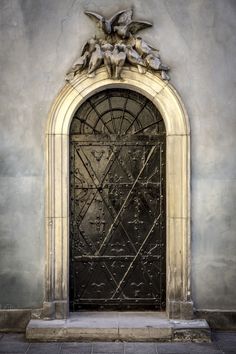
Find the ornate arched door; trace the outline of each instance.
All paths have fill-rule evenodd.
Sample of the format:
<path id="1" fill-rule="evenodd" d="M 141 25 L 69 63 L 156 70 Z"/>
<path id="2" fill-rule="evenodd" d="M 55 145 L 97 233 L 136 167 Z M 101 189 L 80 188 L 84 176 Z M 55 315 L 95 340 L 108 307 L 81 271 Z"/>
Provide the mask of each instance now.
<path id="1" fill-rule="evenodd" d="M 75 311 L 79 309 L 156 309 L 161 310 L 165 309 L 166 291 L 166 265 L 165 170 L 165 154 L 166 136 L 164 123 L 158 110 L 147 98 L 136 92 L 124 89 L 110 89 L 98 93 L 86 100 L 75 113 L 70 130 L 70 310 Z"/>

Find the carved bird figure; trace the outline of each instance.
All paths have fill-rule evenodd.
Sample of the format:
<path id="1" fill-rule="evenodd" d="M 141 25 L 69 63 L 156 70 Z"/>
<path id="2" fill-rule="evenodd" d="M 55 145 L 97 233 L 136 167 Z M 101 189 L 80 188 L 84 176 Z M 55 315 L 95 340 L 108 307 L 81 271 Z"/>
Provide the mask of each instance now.
<path id="1" fill-rule="evenodd" d="M 123 44 L 116 44 L 113 51 L 112 56 L 113 72 L 115 80 L 116 79 L 120 79 L 121 77 L 120 75 L 126 59 L 127 54 L 126 53 L 126 46 Z"/>
<path id="2" fill-rule="evenodd" d="M 118 23 L 118 20 L 122 14 L 123 14 L 128 11 L 127 10 L 123 10 L 116 13 L 116 14 L 109 19 L 107 19 L 101 15 L 97 13 L 93 12 L 85 11 L 85 14 L 88 16 L 97 23 L 98 28 L 102 30 L 106 35 L 111 35 L 111 34 L 113 30 L 113 26 L 117 23 Z"/>
<path id="3" fill-rule="evenodd" d="M 104 64 L 108 73 L 109 78 L 112 78 L 112 53 L 114 46 L 109 43 L 105 43 L 107 44 L 103 44 L 101 47 L 104 54 Z"/>
<path id="4" fill-rule="evenodd" d="M 95 49 L 95 45 L 99 42 L 97 41 L 96 36 L 86 42 L 82 49 L 81 55 L 76 61 L 76 62 L 69 71 L 66 75 L 66 80 L 69 81 L 79 72 L 83 70 L 88 66 L 90 58 L 92 53 Z"/>
<path id="5" fill-rule="evenodd" d="M 158 54 L 157 56 L 152 53 L 151 53 L 147 55 L 144 60 L 148 67 L 152 68 L 150 69 L 168 71 L 169 69 L 169 67 L 161 63 L 160 57 Z"/>
<path id="6" fill-rule="evenodd" d="M 130 37 L 134 34 L 141 30 L 152 26 L 153 25 L 149 22 L 145 21 L 132 21 L 133 9 L 124 11 L 124 13 L 120 15 L 118 21 L 118 25 L 114 26 L 114 32 L 118 34 L 117 35 L 123 39 L 126 39 Z"/>
<path id="7" fill-rule="evenodd" d="M 168 75 L 166 71 L 162 70 L 161 73 L 162 79 L 168 81 L 170 80 L 170 76 Z"/>
<path id="8" fill-rule="evenodd" d="M 72 67 L 67 73 L 65 78 L 67 82 L 73 79 L 75 75 L 87 67 L 90 57 L 90 53 L 86 51 L 76 62 Z"/>
<path id="9" fill-rule="evenodd" d="M 154 70 L 160 70 L 161 65 L 161 61 L 159 57 L 160 56 L 156 56 L 152 53 L 151 53 L 147 55 L 144 60 L 148 67 L 149 67 Z"/>
<path id="10" fill-rule="evenodd" d="M 83 56 L 85 52 L 89 52 L 91 54 L 95 49 L 95 45 L 98 44 L 98 41 L 95 35 L 94 37 L 87 41 L 83 47 L 82 50 L 81 55 Z"/>
<path id="11" fill-rule="evenodd" d="M 74 66 L 75 67 L 80 67 L 79 69 L 80 71 L 84 69 L 87 65 L 88 67 L 89 60 L 91 56 L 91 55 L 95 49 L 96 44 L 98 44 L 98 39 L 97 41 L 96 36 L 94 36 L 94 37 L 87 41 L 83 47 L 82 50 L 81 56 L 77 62 Z"/>
<path id="12" fill-rule="evenodd" d="M 152 69 L 161 72 L 161 77 L 162 75 L 163 80 L 170 80 L 170 78 L 168 74 L 166 73 L 171 69 L 167 66 L 162 64 L 160 59 L 160 55 L 156 56 L 152 53 L 148 55 L 144 58 L 146 65 Z"/>
<path id="13" fill-rule="evenodd" d="M 159 50 L 151 46 L 147 43 L 140 37 L 139 36 L 135 38 L 135 45 L 134 43 L 135 48 L 139 55 L 143 57 L 144 56 L 149 54 L 153 52 L 151 51 L 159 52 Z"/>
<path id="14" fill-rule="evenodd" d="M 99 44 L 95 44 L 95 49 L 92 53 L 89 63 L 88 71 L 88 75 L 94 74 L 94 71 L 99 68 L 99 67 L 102 63 L 103 57 L 103 53 L 101 49 Z"/>
<path id="15" fill-rule="evenodd" d="M 80 71 L 84 69 L 88 64 L 90 56 L 90 54 L 87 50 L 77 61 L 75 65 L 73 65 L 72 69 L 75 71 Z"/>
<path id="16" fill-rule="evenodd" d="M 143 71 L 142 67 L 144 67 L 146 66 L 144 61 L 138 53 L 133 48 L 131 45 L 127 45 L 126 48 L 127 57 L 127 61 L 131 64 L 137 66 L 140 73 L 143 73 Z"/>

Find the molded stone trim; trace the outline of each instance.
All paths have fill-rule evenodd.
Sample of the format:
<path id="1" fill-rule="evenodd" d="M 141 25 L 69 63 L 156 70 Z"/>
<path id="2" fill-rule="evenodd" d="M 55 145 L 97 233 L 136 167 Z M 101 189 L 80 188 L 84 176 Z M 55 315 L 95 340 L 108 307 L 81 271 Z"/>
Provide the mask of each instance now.
<path id="1" fill-rule="evenodd" d="M 109 79 L 105 68 L 100 68 L 94 78 L 89 78 L 85 75 L 78 76 L 70 83 L 66 84 L 56 98 L 49 114 L 46 132 L 46 193 L 45 216 L 46 252 L 45 290 L 45 318 L 66 318 L 69 312 L 69 290 L 68 286 L 69 270 L 69 165 L 69 131 L 71 122 L 77 109 L 87 98 L 100 91 L 110 88 L 124 88 L 136 91 L 150 99 L 160 112 L 165 122 L 167 138 L 167 162 L 166 175 L 167 197 L 167 311 L 169 318 L 190 318 L 192 313 L 190 286 L 190 130 L 188 117 L 183 104 L 175 89 L 168 83 L 162 80 L 159 75 L 148 72 L 145 76 L 141 74 L 134 68 L 124 68 L 122 74 L 124 81 Z M 183 310 L 185 302 L 188 311 Z"/>

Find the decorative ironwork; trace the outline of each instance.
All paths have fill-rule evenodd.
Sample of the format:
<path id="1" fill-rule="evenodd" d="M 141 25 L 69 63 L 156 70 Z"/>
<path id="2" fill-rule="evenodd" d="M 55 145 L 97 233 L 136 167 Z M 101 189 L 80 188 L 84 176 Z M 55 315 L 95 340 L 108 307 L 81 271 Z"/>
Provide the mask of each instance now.
<path id="1" fill-rule="evenodd" d="M 159 112 L 149 100 L 137 93 L 127 90 L 114 89 L 101 92 L 90 98 L 78 109 L 72 122 L 70 136 L 70 194 L 71 200 L 70 221 L 70 302 L 71 310 L 77 310 L 81 308 L 128 309 L 142 308 L 155 309 L 165 309 L 165 132 L 164 124 Z"/>
<path id="2" fill-rule="evenodd" d="M 159 50 L 146 43 L 140 36 L 136 36 L 136 32 L 152 26 L 151 22 L 143 21 L 136 21 L 132 20 L 133 10 L 129 9 L 118 12 L 112 18 L 107 19 L 96 13 L 87 11 L 84 13 L 94 20 L 103 34 L 98 38 L 95 36 L 86 42 L 82 50 L 81 56 L 70 70 L 66 76 L 66 80 L 69 81 L 82 71 L 87 69 L 87 74 L 91 77 L 95 75 L 96 70 L 104 63 L 109 77 L 115 79 L 122 79 L 121 75 L 122 69 L 125 64 L 131 66 L 136 66 L 140 73 L 144 74 L 149 69 L 159 72 L 164 80 L 170 80 L 168 73 L 169 67 L 162 64 L 159 52 Z"/>

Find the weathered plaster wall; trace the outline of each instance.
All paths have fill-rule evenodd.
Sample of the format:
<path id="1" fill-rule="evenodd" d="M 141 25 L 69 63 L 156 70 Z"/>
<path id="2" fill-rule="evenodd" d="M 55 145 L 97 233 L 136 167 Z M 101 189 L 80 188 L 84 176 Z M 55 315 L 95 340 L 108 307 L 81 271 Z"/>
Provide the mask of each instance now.
<path id="1" fill-rule="evenodd" d="M 77 57 L 84 42 L 94 34 L 95 25 L 83 13 L 84 9 L 112 15 L 115 11 L 133 6 L 136 18 L 153 21 L 154 27 L 142 33 L 151 44 L 159 46 L 163 60 L 172 68 L 171 76 L 173 85 L 178 89 L 189 113 L 192 135 L 192 285 L 194 305 L 200 309 L 236 309 L 236 220 L 235 216 L 236 196 L 236 161 L 235 157 L 236 145 L 236 99 L 235 95 L 236 73 L 236 2 L 232 0 L 138 0 L 129 1 L 121 0 L 0 0 L 0 66 L 1 70 L 0 105 L 1 132 L 0 147 L 1 152 L 0 167 L 0 307 L 24 308 L 41 306 L 43 300 L 44 242 L 44 137 L 47 115 L 53 100 L 62 86 L 65 73 Z"/>

